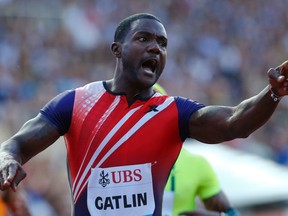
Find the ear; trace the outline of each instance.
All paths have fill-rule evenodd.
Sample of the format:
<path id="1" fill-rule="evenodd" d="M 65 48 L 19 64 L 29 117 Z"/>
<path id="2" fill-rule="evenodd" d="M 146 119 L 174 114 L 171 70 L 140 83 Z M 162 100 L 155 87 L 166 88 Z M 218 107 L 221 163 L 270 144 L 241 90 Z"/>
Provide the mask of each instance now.
<path id="1" fill-rule="evenodd" d="M 121 44 L 118 42 L 113 42 L 111 46 L 111 50 L 113 54 L 116 58 L 120 58 L 121 56 Z"/>

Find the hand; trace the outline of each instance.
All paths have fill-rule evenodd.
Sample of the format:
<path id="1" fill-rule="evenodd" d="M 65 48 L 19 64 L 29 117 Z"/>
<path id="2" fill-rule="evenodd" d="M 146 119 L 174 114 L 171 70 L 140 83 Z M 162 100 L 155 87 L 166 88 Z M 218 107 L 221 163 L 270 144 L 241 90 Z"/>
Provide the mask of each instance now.
<path id="1" fill-rule="evenodd" d="M 16 160 L 9 154 L 5 152 L 1 152 L 0 155 L 0 189 L 3 191 L 11 187 L 13 191 L 16 191 L 17 185 L 26 177 L 26 173 L 19 162 Z"/>
<path id="2" fill-rule="evenodd" d="M 270 82 L 271 89 L 275 95 L 281 96 L 288 95 L 288 61 L 286 61 L 276 68 L 272 68 L 268 70 L 269 84 Z"/>

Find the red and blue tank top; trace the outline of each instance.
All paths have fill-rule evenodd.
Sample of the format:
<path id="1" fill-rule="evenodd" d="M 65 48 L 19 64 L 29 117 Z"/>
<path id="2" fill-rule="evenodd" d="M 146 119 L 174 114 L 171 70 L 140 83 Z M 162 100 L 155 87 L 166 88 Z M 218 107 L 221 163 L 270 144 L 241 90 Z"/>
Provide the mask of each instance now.
<path id="1" fill-rule="evenodd" d="M 188 122 L 191 115 L 196 111 L 205 106 L 192 100 L 180 97 L 164 96 L 157 92 L 150 98 L 146 100 L 136 100 L 132 105 L 128 105 L 125 94 L 116 94 L 109 91 L 105 81 L 97 81 L 76 89 L 63 92 L 47 103 L 40 112 L 42 118 L 54 126 L 65 139 L 67 151 L 67 163 L 73 203 L 73 215 L 77 216 L 90 215 L 114 215 L 119 215 L 119 212 L 132 212 L 137 209 L 145 215 L 161 215 L 163 191 L 171 169 L 179 153 L 183 143 L 188 136 Z"/>

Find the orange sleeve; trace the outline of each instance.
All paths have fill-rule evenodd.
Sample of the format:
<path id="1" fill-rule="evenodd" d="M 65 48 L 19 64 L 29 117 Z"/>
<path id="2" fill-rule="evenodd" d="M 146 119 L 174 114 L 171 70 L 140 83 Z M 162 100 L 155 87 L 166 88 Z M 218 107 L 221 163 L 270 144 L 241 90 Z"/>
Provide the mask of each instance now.
<path id="1" fill-rule="evenodd" d="M 3 200 L 0 198 L 0 216 L 6 216 L 7 214 L 7 207 Z"/>

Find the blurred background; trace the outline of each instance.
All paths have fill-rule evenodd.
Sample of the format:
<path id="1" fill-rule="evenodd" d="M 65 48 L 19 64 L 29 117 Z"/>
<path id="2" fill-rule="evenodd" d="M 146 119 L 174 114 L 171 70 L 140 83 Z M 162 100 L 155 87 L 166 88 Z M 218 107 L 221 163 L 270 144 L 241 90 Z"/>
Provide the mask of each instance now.
<path id="1" fill-rule="evenodd" d="M 208 105 L 213 104 L 235 105 L 242 100 L 260 92 L 267 84 L 267 70 L 280 64 L 288 58 L 288 0 L 255 0 L 251 1 L 233 0 L 149 0 L 142 1 L 126 0 L 16 0 L 0 0 L 0 136 L 1 142 L 17 131 L 25 121 L 36 115 L 43 106 L 58 93 L 93 81 L 113 78 L 115 62 L 110 50 L 115 28 L 120 20 L 131 14 L 139 12 L 149 12 L 159 17 L 165 25 L 168 36 L 168 56 L 166 68 L 159 82 L 170 95 L 181 95 Z M 36 215 L 43 214 L 64 216 L 70 214 L 70 193 L 67 179 L 65 146 L 61 138 L 56 144 L 52 146 L 25 165 L 28 175 L 23 185 L 27 190 Z M 247 166 L 236 166 L 235 171 L 246 173 L 240 177 L 249 181 L 249 177 L 257 178 L 255 172 L 245 172 L 246 168 L 255 166 L 257 160 L 273 162 L 273 169 L 265 163 L 259 167 L 268 175 L 279 179 L 284 177 L 278 173 L 287 173 L 288 161 L 288 99 L 284 98 L 269 122 L 247 139 L 238 139 L 221 145 L 222 150 L 218 151 L 218 147 L 208 147 L 219 159 L 227 156 L 221 154 L 228 149 L 255 156 L 254 160 L 248 160 Z M 278 199 L 269 198 L 269 193 L 265 195 L 265 201 L 261 201 L 262 194 L 254 198 L 259 201 L 244 204 L 235 201 L 244 215 L 287 215 L 287 196 L 279 195 Z M 218 178 L 223 179 L 222 184 L 236 181 L 232 172 Z M 263 190 L 269 186 L 264 176 L 259 175 L 258 180 L 263 183 Z M 221 163 L 222 167 L 237 159 L 236 154 L 225 163 Z M 237 192 L 225 191 L 232 198 L 237 198 Z M 281 168 L 281 172 L 274 172 L 274 167 Z M 244 180 L 242 185 L 235 184 L 235 187 L 245 187 Z M 244 196 L 249 197 L 255 192 L 251 191 Z M 192 148 L 192 143 L 186 143 Z M 244 163 L 241 159 L 239 163 Z"/>

